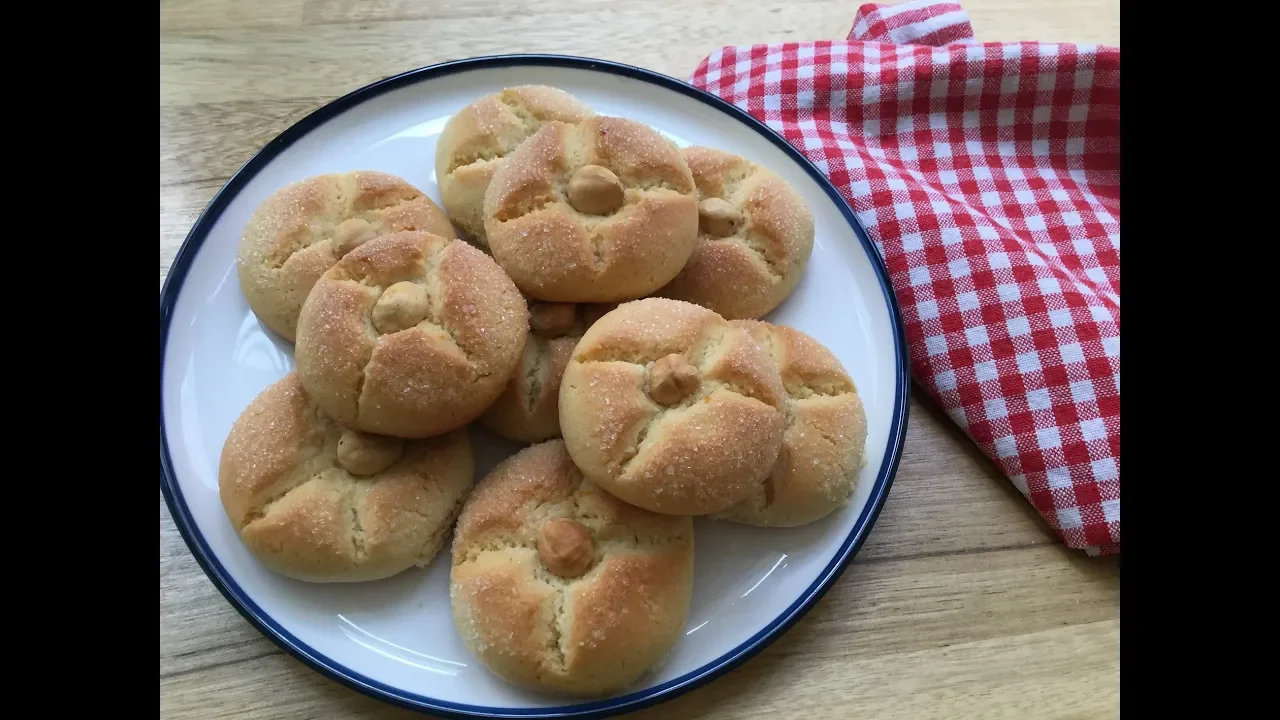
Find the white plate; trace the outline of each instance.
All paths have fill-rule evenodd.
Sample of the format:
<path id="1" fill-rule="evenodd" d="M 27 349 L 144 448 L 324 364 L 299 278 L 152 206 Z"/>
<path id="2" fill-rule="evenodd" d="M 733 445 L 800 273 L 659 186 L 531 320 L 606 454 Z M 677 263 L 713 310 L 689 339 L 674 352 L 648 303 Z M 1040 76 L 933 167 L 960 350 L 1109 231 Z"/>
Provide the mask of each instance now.
<path id="1" fill-rule="evenodd" d="M 272 141 L 229 181 L 195 225 L 174 261 L 161 296 L 161 486 L 175 522 L 194 555 L 221 593 L 258 629 L 309 666 L 352 687 L 395 704 L 444 715 L 546 717 L 607 715 L 655 703 L 697 686 L 736 666 L 783 632 L 819 599 L 863 543 L 886 497 L 904 442 L 909 381 L 904 333 L 883 264 L 839 194 L 813 165 L 771 130 L 729 104 L 673 79 L 636 68 L 592 60 L 555 56 L 501 56 L 436 65 L 382 81 L 324 106 Z M 433 168 L 435 140 L 448 117 L 474 99 L 504 87 L 529 83 L 557 85 L 602 112 L 647 122 L 681 145 L 702 144 L 741 154 L 777 172 L 803 195 L 813 210 L 817 236 L 811 261 L 796 291 L 767 319 L 809 332 L 834 351 L 854 378 L 868 415 L 867 461 L 850 507 L 819 522 L 790 530 L 769 530 L 699 519 L 696 524 L 695 589 L 684 637 L 664 664 L 618 697 L 585 703 L 519 691 L 496 679 L 468 654 L 456 632 L 449 612 L 447 547 L 429 567 L 370 584 L 311 585 L 286 579 L 261 567 L 241 543 L 218 502 L 217 461 L 231 424 L 257 394 L 293 368 L 292 347 L 260 326 L 240 292 L 234 266 L 238 237 L 252 211 L 269 193 L 294 180 L 321 174 L 371 168 L 401 176 L 439 201 Z M 517 448 L 475 431 L 479 474 Z"/>

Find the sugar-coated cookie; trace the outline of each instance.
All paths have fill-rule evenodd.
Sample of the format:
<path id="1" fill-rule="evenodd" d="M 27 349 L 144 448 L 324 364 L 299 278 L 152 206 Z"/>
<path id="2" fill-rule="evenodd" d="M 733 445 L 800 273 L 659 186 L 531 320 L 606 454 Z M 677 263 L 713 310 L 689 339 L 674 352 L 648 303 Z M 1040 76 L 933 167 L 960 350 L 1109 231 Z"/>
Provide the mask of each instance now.
<path id="1" fill-rule="evenodd" d="M 240 285 L 251 309 L 264 325 L 287 340 L 294 341 L 299 312 L 315 282 L 345 254 L 371 238 L 397 231 L 420 230 L 451 239 L 457 236 L 446 215 L 431 199 L 402 179 L 376 170 L 314 176 L 277 190 L 255 209 L 243 232 L 238 246 L 237 267 Z"/>
<path id="2" fill-rule="evenodd" d="M 865 410 L 855 386 L 839 359 L 818 341 L 797 329 L 746 319 L 732 324 L 747 330 L 778 366 L 787 395 L 787 425 L 779 458 L 770 475 L 751 495 L 717 516 L 750 525 L 786 527 L 811 523 L 846 505 L 853 494 L 865 457 L 867 426 Z"/>
<path id="3" fill-rule="evenodd" d="M 465 242 L 418 232 L 401 232 L 376 238 L 347 254 L 317 282 L 300 314 L 296 350 L 297 368 L 304 386 L 320 406 L 344 426 L 368 432 L 410 438 L 427 437 L 459 428 L 477 418 L 501 393 L 521 360 L 528 328 L 528 310 L 516 287 L 489 256 Z"/>
<path id="4" fill-rule="evenodd" d="M 490 671 L 520 687 L 568 695 L 593 696 L 622 691 L 661 661 L 680 638 L 691 600 L 694 536 L 691 518 L 656 514 L 625 504 L 584 478 L 573 464 L 561 441 L 554 440 L 527 448 L 506 460 L 479 482 L 460 514 L 452 547 L 451 596 L 455 623 L 466 646 Z"/>
<path id="5" fill-rule="evenodd" d="M 560 424 L 567 449 L 584 475 L 625 501 L 656 512 L 685 515 L 707 514 L 726 509 L 755 490 L 776 464 L 785 425 L 785 392 L 775 364 L 746 331 L 731 324 L 712 311 L 692 304 L 663 298 L 650 298 L 622 304 L 598 320 L 580 340 L 561 380 Z"/>
<path id="6" fill-rule="evenodd" d="M 699 242 L 679 275 L 656 295 L 702 304 L 728 319 L 760 318 L 778 306 L 794 290 L 811 256 L 815 230 L 811 211 L 798 193 L 776 174 L 740 156 L 704 147 L 689 147 L 683 151 L 697 185 L 699 202 Z"/>
<path id="7" fill-rule="evenodd" d="M 520 366 L 512 375 L 504 392 L 479 419 L 479 423 L 494 433 L 511 440 L 526 443 L 539 442 L 560 436 L 558 405 L 560 382 L 573 350 L 585 329 L 613 306 L 561 303 L 543 303 L 535 301 L 530 305 L 530 328 Z"/>
<path id="8" fill-rule="evenodd" d="M 263 564 L 288 577 L 311 582 L 351 582 L 377 580 L 430 562 L 438 551 L 473 482 L 474 467 L 471 447 L 465 430 L 426 440 L 409 441 L 346 430 L 329 418 L 305 392 L 296 373 L 291 373 L 262 392 L 235 422 L 222 450 L 219 468 L 219 492 L 226 514 L 246 546 Z"/>
<path id="9" fill-rule="evenodd" d="M 670 282 L 685 264 L 697 241 L 698 214 L 693 178 L 679 149 L 661 134 L 640 122 L 614 117 L 595 117 L 576 124 L 555 122 L 544 126 L 510 155 L 494 175 L 484 198 L 485 226 L 492 255 L 525 294 L 543 301 L 602 303 L 626 301 L 642 297 Z"/>
<path id="10" fill-rule="evenodd" d="M 467 239 L 482 247 L 488 246 L 483 219 L 484 194 L 495 171 L 521 143 L 548 122 L 558 121 L 576 123 L 593 116 L 593 112 L 579 100 L 559 89 L 538 85 L 527 85 L 508 88 L 476 100 L 451 117 L 443 129 L 436 146 L 435 168 L 445 210 Z"/>

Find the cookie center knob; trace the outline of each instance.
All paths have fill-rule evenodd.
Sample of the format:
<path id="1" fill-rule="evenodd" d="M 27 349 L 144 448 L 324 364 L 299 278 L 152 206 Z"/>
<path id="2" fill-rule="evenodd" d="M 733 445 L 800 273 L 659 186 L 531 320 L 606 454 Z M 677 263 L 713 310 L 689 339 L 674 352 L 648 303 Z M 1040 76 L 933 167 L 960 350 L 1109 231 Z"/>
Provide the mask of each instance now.
<path id="1" fill-rule="evenodd" d="M 336 226 L 332 242 L 334 254 L 340 258 L 376 236 L 377 232 L 373 226 L 365 220 L 358 218 L 351 218 Z"/>
<path id="2" fill-rule="evenodd" d="M 388 287 L 378 299 L 372 311 L 373 326 L 382 334 L 394 333 L 415 326 L 427 317 L 430 304 L 427 290 L 424 286 L 403 280 Z"/>
<path id="3" fill-rule="evenodd" d="M 649 394 L 652 399 L 661 404 L 669 406 L 675 405 L 699 388 L 701 379 L 699 370 L 678 354 L 672 354 L 655 361 L 650 372 Z"/>
<path id="4" fill-rule="evenodd" d="M 742 222 L 742 216 L 733 205 L 720 198 L 708 198 L 699 202 L 699 229 L 705 234 L 715 237 L 727 237 L 736 233 Z"/>
<path id="5" fill-rule="evenodd" d="M 404 441 L 398 438 L 376 435 L 349 430 L 342 431 L 337 448 L 337 459 L 340 465 L 350 473 L 357 476 L 367 476 L 376 474 L 388 468 L 396 462 L 402 454 Z"/>
<path id="6" fill-rule="evenodd" d="M 556 519 L 548 522 L 541 527 L 537 543 L 538 554 L 541 561 L 548 570 L 558 576 L 565 578 L 574 578 L 584 573 L 594 560 L 595 548 L 589 531 L 578 521 L 570 519 Z"/>
<path id="7" fill-rule="evenodd" d="M 572 177 L 569 184 L 568 193 L 570 204 L 579 212 L 596 215 L 607 215 L 622 206 L 624 199 L 624 189 L 622 183 L 614 173 L 606 168 L 595 165 L 587 165 L 578 170 Z"/>
<path id="8" fill-rule="evenodd" d="M 553 338 L 563 336 L 573 329 L 576 321 L 576 306 L 572 303 L 541 303 L 533 305 L 530 311 L 530 322 L 531 328 L 536 335 L 547 338 Z"/>

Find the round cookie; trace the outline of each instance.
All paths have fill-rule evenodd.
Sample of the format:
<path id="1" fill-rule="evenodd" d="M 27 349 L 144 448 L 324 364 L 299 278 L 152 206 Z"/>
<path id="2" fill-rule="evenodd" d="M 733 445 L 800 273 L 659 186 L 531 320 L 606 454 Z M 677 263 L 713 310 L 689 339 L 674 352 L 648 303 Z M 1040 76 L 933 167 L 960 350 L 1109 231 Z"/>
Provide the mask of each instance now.
<path id="1" fill-rule="evenodd" d="M 432 561 L 473 483 L 473 456 L 465 430 L 426 440 L 408 441 L 345 430 L 322 412 L 304 390 L 296 373 L 291 373 L 262 392 L 236 420 L 223 447 L 219 467 L 219 492 L 226 514 L 247 547 L 263 564 L 286 576 L 309 582 L 355 582 L 381 579 Z"/>
<path id="2" fill-rule="evenodd" d="M 865 456 L 867 422 L 864 408 L 853 382 L 838 359 L 821 343 L 797 329 L 756 321 L 733 321 L 734 326 L 746 329 L 777 365 L 787 392 L 787 426 L 779 458 L 768 478 L 750 496 L 715 517 L 758 526 L 791 527 L 813 522 L 846 505 L 854 491 Z"/>
<path id="3" fill-rule="evenodd" d="M 547 122 L 556 121 L 575 123 L 594 116 L 594 112 L 568 93 L 548 86 L 527 85 L 508 88 L 476 100 L 451 117 L 443 129 L 436 146 L 435 168 L 445 210 L 467 239 L 483 247 L 487 247 L 482 210 L 485 192 L 494 173 L 508 155 Z"/>
<path id="4" fill-rule="evenodd" d="M 651 297 L 621 305 L 594 323 L 578 344 L 562 378 L 560 397 L 561 428 L 568 451 L 586 476 L 626 502 L 663 514 L 700 515 L 721 511 L 743 499 L 766 478 L 777 460 L 785 425 L 785 392 L 776 366 L 745 330 L 737 328 L 710 310 L 689 303 Z"/>
<path id="5" fill-rule="evenodd" d="M 346 173 L 321 175 L 295 182 L 273 193 L 254 211 L 239 240 L 237 264 L 240 285 L 251 309 L 263 324 L 287 340 L 294 341 L 299 312 L 314 283 L 346 253 L 372 237 L 398 231 L 419 230 L 450 238 L 457 236 L 445 213 L 420 191 L 398 177 L 375 171 L 358 171 Z"/>
<path id="6" fill-rule="evenodd" d="M 616 117 L 595 117 L 576 124 L 548 123 L 512 153 L 494 175 L 485 196 L 484 213 L 489 246 L 495 259 L 526 294 L 543 301 L 604 303 L 640 298 L 664 286 L 680 272 L 697 242 L 697 203 L 692 175 L 677 146 L 644 124 Z"/>
<path id="7" fill-rule="evenodd" d="M 680 638 L 691 600 L 694 539 L 692 518 L 651 513 L 625 504 L 582 477 L 558 439 L 524 449 L 502 463 L 478 483 L 459 516 L 452 549 L 451 594 L 454 621 L 467 647 L 490 670 L 507 681 L 529 689 L 579 696 L 610 694 L 626 688 L 663 659 Z"/>
<path id="8" fill-rule="evenodd" d="M 729 319 L 759 318 L 774 309 L 793 291 L 811 255 L 814 239 L 814 223 L 811 211 L 800 196 L 780 177 L 740 156 L 704 147 L 689 147 L 683 151 L 697 186 L 699 203 L 699 243 L 679 275 L 656 294 L 702 305 Z"/>
<path id="9" fill-rule="evenodd" d="M 376 238 L 347 254 L 316 283 L 300 314 L 296 350 L 297 369 L 307 391 L 325 411 L 346 427 L 368 432 L 408 438 L 428 437 L 458 428 L 477 418 L 502 392 L 522 356 L 529 314 L 517 289 L 491 258 L 467 243 L 420 232 L 400 232 Z"/>
<path id="10" fill-rule="evenodd" d="M 558 404 L 560 381 L 573 350 L 585 329 L 612 307 L 608 305 L 534 302 L 530 307 L 530 328 L 519 368 L 512 375 L 503 393 L 478 419 L 481 425 L 498 435 L 522 443 L 540 442 L 560 435 Z"/>

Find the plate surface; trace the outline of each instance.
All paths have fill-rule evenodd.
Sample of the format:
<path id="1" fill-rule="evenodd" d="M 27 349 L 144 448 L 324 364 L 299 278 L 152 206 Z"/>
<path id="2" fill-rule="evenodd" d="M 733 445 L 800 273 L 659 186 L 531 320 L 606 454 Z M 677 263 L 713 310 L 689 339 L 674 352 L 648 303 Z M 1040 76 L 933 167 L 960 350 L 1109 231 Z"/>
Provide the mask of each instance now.
<path id="1" fill-rule="evenodd" d="M 846 205 L 817 169 L 773 132 L 727 103 L 670 78 L 632 67 L 562 56 L 501 56 L 432 66 L 376 83 L 323 107 L 272 141 L 229 182 L 195 225 L 173 263 L 161 296 L 161 487 L 176 523 L 193 554 L 220 591 L 258 629 L 311 667 L 350 686 L 398 705 L 445 715 L 544 717 L 604 715 L 649 705 L 701 684 L 736 666 L 784 631 L 821 597 L 863 542 L 882 505 L 897 467 L 905 432 L 908 383 L 905 337 L 883 265 Z M 238 236 L 253 209 L 274 190 L 290 182 L 316 174 L 372 168 L 401 176 L 440 202 L 432 164 L 436 139 L 448 117 L 472 100 L 507 86 L 530 83 L 559 86 L 603 114 L 624 115 L 652 125 L 680 145 L 703 144 L 741 154 L 777 172 L 803 195 L 813 211 L 817 235 L 812 259 L 796 291 L 766 319 L 801 329 L 827 345 L 842 360 L 856 383 L 868 416 L 867 460 L 850 507 L 817 523 L 794 529 L 761 529 L 702 519 L 696 521 L 695 589 L 684 637 L 664 664 L 627 691 L 607 700 L 583 702 L 522 692 L 493 677 L 467 653 L 454 627 L 449 610 L 447 546 L 430 566 L 375 583 L 313 586 L 278 576 L 257 563 L 239 540 L 223 511 L 217 491 L 217 460 L 232 423 L 259 392 L 294 368 L 291 346 L 259 325 L 240 292 L 234 265 Z M 472 429 L 478 477 L 519 447 Z"/>

